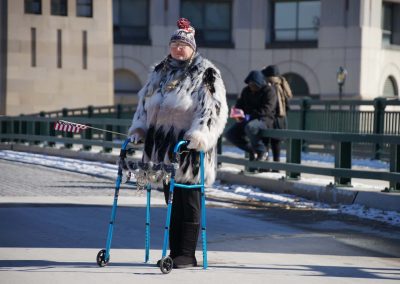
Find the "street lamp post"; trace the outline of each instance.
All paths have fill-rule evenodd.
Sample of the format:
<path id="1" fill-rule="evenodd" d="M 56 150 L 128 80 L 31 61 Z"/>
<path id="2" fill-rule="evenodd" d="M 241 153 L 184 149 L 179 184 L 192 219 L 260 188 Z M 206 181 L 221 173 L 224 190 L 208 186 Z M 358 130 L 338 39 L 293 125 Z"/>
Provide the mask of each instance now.
<path id="1" fill-rule="evenodd" d="M 338 149 L 335 153 L 335 167 L 342 168 L 351 168 L 351 142 L 341 142 L 336 146 Z M 338 123 L 340 132 L 346 132 L 346 127 L 344 115 L 341 111 L 342 109 L 342 89 L 345 83 L 347 75 L 347 70 L 342 66 L 340 66 L 337 71 L 337 81 L 339 88 L 339 106 Z M 335 177 L 335 181 L 337 185 L 351 186 L 351 179 L 346 177 Z"/>
<path id="2" fill-rule="evenodd" d="M 344 67 L 340 66 L 337 71 L 337 81 L 339 88 L 339 107 L 341 110 L 342 96 L 342 90 L 343 86 L 345 83 L 347 75 L 347 71 Z"/>

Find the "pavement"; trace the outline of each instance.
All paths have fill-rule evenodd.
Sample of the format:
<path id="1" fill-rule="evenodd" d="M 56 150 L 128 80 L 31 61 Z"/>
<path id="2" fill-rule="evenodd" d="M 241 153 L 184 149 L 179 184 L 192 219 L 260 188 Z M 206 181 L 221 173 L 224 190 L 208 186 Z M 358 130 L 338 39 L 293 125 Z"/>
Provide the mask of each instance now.
<path id="1" fill-rule="evenodd" d="M 96 265 L 95 257 L 105 244 L 114 191 L 114 180 L 52 168 L 10 161 L 0 160 L 0 283 L 73 283 L 77 284 L 84 283 L 240 283 L 316 283 L 320 284 L 341 283 L 400 283 L 400 228 L 341 214 L 332 214 L 305 209 L 288 209 L 272 205 L 257 207 L 240 204 L 223 206 L 221 201 L 209 201 L 207 208 L 208 269 L 203 269 L 201 241 L 199 241 L 196 254 L 200 266 L 188 269 L 174 269 L 169 275 L 162 274 L 155 264 L 161 255 L 165 217 L 165 207 L 162 192 L 152 191 L 151 227 L 151 242 L 150 261 L 144 264 L 145 195 L 123 184 L 120 191 L 119 205 L 113 237 L 110 262 L 108 266 L 101 268 Z"/>

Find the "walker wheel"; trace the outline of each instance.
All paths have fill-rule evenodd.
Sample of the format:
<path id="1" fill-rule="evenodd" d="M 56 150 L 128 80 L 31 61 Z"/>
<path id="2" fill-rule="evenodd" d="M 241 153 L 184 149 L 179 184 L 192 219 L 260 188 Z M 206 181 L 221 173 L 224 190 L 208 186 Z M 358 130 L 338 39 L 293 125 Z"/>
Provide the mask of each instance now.
<path id="1" fill-rule="evenodd" d="M 109 261 L 109 256 L 107 259 L 105 258 L 106 254 L 106 250 L 104 249 L 103 249 L 99 251 L 96 258 L 97 264 L 101 267 L 103 267 L 107 265 Z"/>
<path id="2" fill-rule="evenodd" d="M 173 267 L 173 261 L 171 257 L 167 256 L 167 257 L 162 258 L 160 264 L 160 269 L 163 274 L 167 274 L 170 273 Z"/>

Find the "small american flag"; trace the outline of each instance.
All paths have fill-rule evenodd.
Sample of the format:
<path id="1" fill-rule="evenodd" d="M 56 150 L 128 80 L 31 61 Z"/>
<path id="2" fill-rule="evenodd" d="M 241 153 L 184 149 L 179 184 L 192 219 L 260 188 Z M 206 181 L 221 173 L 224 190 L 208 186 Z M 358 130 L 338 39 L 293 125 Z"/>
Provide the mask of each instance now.
<path id="1" fill-rule="evenodd" d="M 230 118 L 244 118 L 245 116 L 244 112 L 243 110 L 238 108 L 232 107 L 231 110 L 230 114 Z"/>
<path id="2" fill-rule="evenodd" d="M 84 125 L 76 123 L 65 121 L 59 120 L 61 121 L 57 121 L 55 125 L 55 130 L 68 132 L 79 133 L 80 133 L 81 130 L 84 130 L 88 128 L 89 126 Z"/>

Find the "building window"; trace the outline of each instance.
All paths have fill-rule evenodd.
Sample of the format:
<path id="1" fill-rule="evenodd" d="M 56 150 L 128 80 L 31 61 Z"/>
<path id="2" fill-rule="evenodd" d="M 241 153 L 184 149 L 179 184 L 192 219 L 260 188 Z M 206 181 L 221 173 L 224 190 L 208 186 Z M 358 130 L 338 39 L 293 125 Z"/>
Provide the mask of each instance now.
<path id="1" fill-rule="evenodd" d="M 88 51 L 87 46 L 87 31 L 83 31 L 82 36 L 82 65 L 83 69 L 87 69 L 87 55 Z"/>
<path id="2" fill-rule="evenodd" d="M 77 0 L 76 3 L 76 13 L 77 17 L 92 17 L 93 15 L 93 1 L 91 0 Z"/>
<path id="3" fill-rule="evenodd" d="M 295 73 L 286 73 L 282 76 L 285 77 L 289 84 L 291 89 L 294 96 L 300 97 L 305 96 L 310 96 L 309 89 L 307 82 L 299 75 Z"/>
<path id="4" fill-rule="evenodd" d="M 272 42 L 314 42 L 318 40 L 318 34 L 320 18 L 320 1 L 312 0 L 276 0 L 272 2 Z"/>
<path id="5" fill-rule="evenodd" d="M 114 37 L 114 43 L 121 44 L 149 44 L 149 0 L 113 0 L 113 15 Z"/>
<path id="6" fill-rule="evenodd" d="M 51 15 L 63 16 L 67 16 L 68 14 L 68 9 L 67 0 L 51 0 Z"/>
<path id="7" fill-rule="evenodd" d="M 138 77 L 135 73 L 125 69 L 118 69 L 114 71 L 114 91 L 115 95 L 114 100 L 115 104 L 137 104 L 138 100 L 138 96 L 137 95 L 138 91 L 142 88 L 142 86 Z"/>
<path id="8" fill-rule="evenodd" d="M 57 68 L 62 68 L 62 32 L 59 28 L 57 31 Z"/>
<path id="9" fill-rule="evenodd" d="M 391 2 L 383 2 L 382 11 L 381 23 L 382 29 L 382 43 L 384 46 L 393 45 L 400 45 L 400 4 Z"/>
<path id="10" fill-rule="evenodd" d="M 25 13 L 28 14 L 41 14 L 42 12 L 42 5 L 41 0 L 25 0 Z"/>
<path id="11" fill-rule="evenodd" d="M 213 47 L 225 47 L 232 46 L 232 40 L 231 36 L 232 32 L 232 0 L 182 0 L 181 5 L 181 16 L 189 19 L 196 31 L 195 36 L 197 45 Z"/>
<path id="12" fill-rule="evenodd" d="M 31 65 L 32 67 L 36 67 L 36 28 L 31 28 Z"/>
<path id="13" fill-rule="evenodd" d="M 383 95 L 385 97 L 399 97 L 398 88 L 395 78 L 393 76 L 389 76 L 386 80 L 384 84 Z"/>

